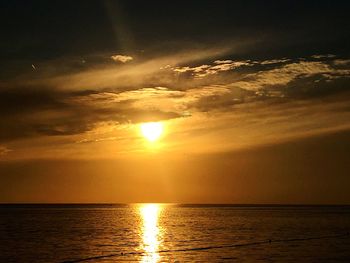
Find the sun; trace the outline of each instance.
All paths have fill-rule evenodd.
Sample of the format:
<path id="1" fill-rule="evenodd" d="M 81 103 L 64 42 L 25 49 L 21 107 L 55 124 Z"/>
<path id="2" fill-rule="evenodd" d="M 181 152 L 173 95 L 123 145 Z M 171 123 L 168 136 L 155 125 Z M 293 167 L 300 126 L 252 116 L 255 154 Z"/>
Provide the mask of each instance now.
<path id="1" fill-rule="evenodd" d="M 153 142 L 160 138 L 163 132 L 163 124 L 160 122 L 147 122 L 149 123 L 144 123 L 140 125 L 141 132 L 142 134 L 148 141 Z"/>

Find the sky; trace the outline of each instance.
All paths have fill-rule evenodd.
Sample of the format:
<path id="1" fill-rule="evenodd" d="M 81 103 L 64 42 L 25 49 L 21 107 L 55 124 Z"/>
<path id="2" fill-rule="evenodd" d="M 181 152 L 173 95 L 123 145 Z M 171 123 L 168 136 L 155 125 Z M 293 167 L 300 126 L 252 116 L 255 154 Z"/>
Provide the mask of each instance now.
<path id="1" fill-rule="evenodd" d="M 350 21 L 348 17 L 350 5 L 347 1 L 174 1 L 166 2 L 148 1 L 3 1 L 0 5 L 0 203 L 100 203 L 161 202 L 190 203 L 289 204 L 350 204 L 349 178 L 350 132 Z M 158 140 L 149 143 L 139 128 L 146 122 L 160 122 L 164 131 Z"/>

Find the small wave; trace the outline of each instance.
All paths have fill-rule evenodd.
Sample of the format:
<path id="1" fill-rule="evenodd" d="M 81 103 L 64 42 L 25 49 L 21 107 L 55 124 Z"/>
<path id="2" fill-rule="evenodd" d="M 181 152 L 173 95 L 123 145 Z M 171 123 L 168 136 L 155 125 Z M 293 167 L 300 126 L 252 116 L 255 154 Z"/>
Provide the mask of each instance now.
<path id="1" fill-rule="evenodd" d="M 237 247 L 235 248 L 250 246 L 266 244 L 274 243 L 291 242 L 303 241 L 323 239 L 336 238 L 348 237 L 350 236 L 349 232 L 344 234 L 332 235 L 325 236 L 309 237 L 296 238 L 284 239 L 273 239 L 251 242 L 247 243 L 229 244 L 213 246 L 197 247 L 180 249 L 176 249 L 160 250 L 153 253 L 167 253 L 176 252 L 199 251 L 226 248 L 232 248 Z M 119 253 L 116 253 L 104 255 L 90 257 L 72 260 L 64 261 L 60 263 L 74 263 L 88 261 L 96 260 L 104 258 L 119 257 L 130 255 L 144 255 L 149 254 L 144 252 L 128 252 L 124 253 L 123 252 Z"/>

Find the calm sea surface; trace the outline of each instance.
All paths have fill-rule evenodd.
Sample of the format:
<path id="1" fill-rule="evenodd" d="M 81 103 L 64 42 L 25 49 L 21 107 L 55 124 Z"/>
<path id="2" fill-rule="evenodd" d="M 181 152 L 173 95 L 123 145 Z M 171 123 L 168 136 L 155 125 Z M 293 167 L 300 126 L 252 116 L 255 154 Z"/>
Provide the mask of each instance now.
<path id="1" fill-rule="evenodd" d="M 196 206 L 141 204 L 134 205 L 0 205 L 0 262 L 243 262 L 265 261 L 270 262 L 350 262 L 350 206 L 310 207 L 299 206 Z"/>

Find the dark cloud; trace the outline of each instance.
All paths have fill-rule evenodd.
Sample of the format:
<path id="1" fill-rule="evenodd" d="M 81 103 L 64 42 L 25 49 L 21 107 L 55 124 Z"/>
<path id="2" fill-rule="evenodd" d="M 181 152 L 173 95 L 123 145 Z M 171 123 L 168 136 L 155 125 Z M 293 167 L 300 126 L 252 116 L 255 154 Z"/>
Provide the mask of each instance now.
<path id="1" fill-rule="evenodd" d="M 78 92 L 61 91 L 48 87 L 42 87 L 23 86 L 4 89 L 0 89 L 0 141 L 4 141 L 33 136 L 46 135 L 50 136 L 59 135 L 71 135 L 83 133 L 92 129 L 100 122 L 113 122 L 117 124 L 161 120 L 180 117 L 179 113 L 167 112 L 155 109 L 143 109 L 133 108 L 131 104 L 132 100 L 110 103 L 109 97 L 91 99 L 91 95 L 105 94 L 104 92 L 90 91 L 87 90 Z M 82 99 L 87 99 L 87 103 L 79 103 Z M 110 97 L 117 94 L 109 93 Z"/>
<path id="2" fill-rule="evenodd" d="M 254 91 L 250 91 L 242 89 L 235 87 L 231 88 L 229 93 L 215 95 L 205 96 L 202 97 L 192 104 L 189 105 L 190 109 L 192 107 L 200 111 L 207 112 L 212 110 L 219 109 L 227 111 L 232 111 L 232 106 L 258 99 Z"/>
<path id="3" fill-rule="evenodd" d="M 66 105 L 61 101 L 66 95 L 56 90 L 48 88 L 40 87 L 34 87 L 28 86 L 22 85 L 24 86 L 19 86 L 4 88 L 0 88 L 0 110 L 2 115 L 13 114 L 13 115 L 25 113 L 29 113 L 41 110 L 60 108 Z"/>
<path id="4" fill-rule="evenodd" d="M 309 77 L 301 79 L 294 80 L 283 88 L 283 93 L 286 97 L 296 99 L 307 99 L 318 98 L 333 95 L 340 93 L 344 94 L 343 95 L 343 99 L 350 99 L 349 93 L 350 89 L 349 85 L 350 83 L 348 78 L 338 78 L 330 80 L 328 78 L 321 75 L 317 75 L 315 76 Z"/>
<path id="5" fill-rule="evenodd" d="M 42 81 L 36 78 L 30 82 L 27 78 L 12 81 L 0 86 L 0 140 L 4 141 L 31 136 L 45 135 L 49 136 L 82 134 L 93 129 L 103 122 L 112 122 L 116 124 L 132 123 L 170 119 L 185 116 L 189 112 L 208 112 L 213 110 L 234 111 L 234 106 L 264 100 L 272 103 L 293 100 L 318 98 L 343 93 L 348 94 L 349 88 L 350 66 L 345 58 L 327 55 L 319 55 L 306 58 L 280 58 L 265 60 L 213 60 L 207 64 L 186 66 L 185 65 L 161 67 L 155 64 L 149 74 L 143 72 L 149 68 L 147 63 L 124 68 L 89 69 L 87 72 L 83 70 L 75 75 L 69 74 L 47 77 Z M 127 85 L 128 79 L 139 78 L 138 82 Z M 63 88 L 59 85 L 70 87 L 73 83 L 76 88 L 72 89 Z M 113 79 L 118 73 L 122 77 Z M 165 82 L 168 87 L 160 87 Z M 99 88 L 101 82 L 105 88 Z M 346 94 L 343 99 L 350 98 Z M 89 86 L 84 88 L 86 82 Z"/>
<path id="6" fill-rule="evenodd" d="M 220 61 L 219 65 L 223 65 L 226 70 L 217 70 L 213 71 L 212 64 L 179 67 L 172 69 L 178 73 L 186 75 L 187 79 L 196 79 L 199 75 L 202 80 L 206 79 L 211 81 L 213 89 L 225 88 L 224 92 L 216 92 L 212 91 L 213 94 L 205 94 L 189 105 L 201 111 L 206 111 L 217 109 L 228 111 L 232 110 L 232 106 L 243 103 L 248 103 L 254 101 L 269 100 L 273 103 L 293 100 L 317 98 L 334 95 L 345 92 L 344 99 L 348 99 L 349 84 L 350 76 L 350 69 L 346 59 L 337 59 L 335 55 L 317 55 L 312 57 L 294 59 L 290 58 L 276 59 L 258 61 L 247 60 L 235 62 L 231 60 Z M 189 76 L 188 72 L 193 72 Z M 233 68 L 232 65 L 238 65 Z M 222 83 L 215 86 L 216 83 Z"/>

